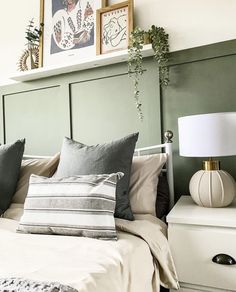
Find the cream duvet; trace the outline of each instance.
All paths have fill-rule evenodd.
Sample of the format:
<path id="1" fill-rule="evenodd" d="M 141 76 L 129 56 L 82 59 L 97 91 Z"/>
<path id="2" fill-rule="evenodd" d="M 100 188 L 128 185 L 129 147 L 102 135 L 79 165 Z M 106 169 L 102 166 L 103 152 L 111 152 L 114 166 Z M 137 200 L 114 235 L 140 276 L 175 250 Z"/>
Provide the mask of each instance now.
<path id="1" fill-rule="evenodd" d="M 2 218 L 0 220 L 0 278 L 17 277 L 37 281 L 59 282 L 62 284 L 71 286 L 81 292 L 158 292 L 160 283 L 167 287 L 178 288 L 178 284 L 174 266 L 165 235 L 166 229 L 166 225 L 156 218 L 150 215 L 140 216 L 136 216 L 136 221 L 129 221 L 117 219 L 116 224 L 118 231 L 118 241 L 106 241 L 88 238 L 63 236 L 24 234 L 16 233 L 16 228 L 19 221 Z"/>

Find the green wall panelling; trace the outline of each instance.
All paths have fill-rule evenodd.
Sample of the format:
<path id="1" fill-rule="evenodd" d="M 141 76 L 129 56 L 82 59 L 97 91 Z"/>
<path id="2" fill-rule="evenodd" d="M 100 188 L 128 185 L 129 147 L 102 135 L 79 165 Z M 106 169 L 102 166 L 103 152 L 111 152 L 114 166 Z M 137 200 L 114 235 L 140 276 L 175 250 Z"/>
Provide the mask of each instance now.
<path id="1" fill-rule="evenodd" d="M 206 113 L 236 111 L 236 40 L 202 47 L 173 53 L 171 57 L 170 74 L 170 84 L 163 92 L 162 100 L 163 108 L 163 120 L 164 128 L 171 128 L 174 132 L 174 164 L 175 192 L 177 196 L 189 193 L 188 188 L 189 181 L 193 173 L 200 169 L 202 159 L 180 157 L 178 151 L 178 132 L 177 121 L 178 117 L 195 114 Z M 228 171 L 236 178 L 236 157 L 221 158 L 222 168 Z"/>
<path id="2" fill-rule="evenodd" d="M 131 79 L 127 75 L 127 69 L 126 64 L 118 67 L 119 70 L 108 71 L 103 69 L 96 79 L 89 75 L 90 79 L 85 80 L 71 84 L 72 112 L 72 119 L 73 139 L 89 144 L 104 143 L 134 132 L 140 132 L 139 140 L 136 147 L 150 146 L 161 142 L 160 119 L 160 104 L 159 93 L 158 74 L 151 58 L 145 61 L 146 71 L 140 80 L 140 95 L 143 105 L 144 119 L 142 123 L 138 118 L 133 96 L 133 84 Z"/>
<path id="3" fill-rule="evenodd" d="M 60 75 L 52 77 L 0 87 L 0 95 L 5 95 L 6 134 L 6 143 L 21 137 L 27 137 L 27 154 L 40 155 L 49 155 L 60 149 L 63 136 L 70 136 L 76 139 L 90 144 L 99 143 L 119 138 L 132 132 L 139 131 L 140 135 L 138 146 L 148 146 L 161 142 L 160 109 L 160 97 L 157 70 L 152 58 L 145 58 L 144 65 L 147 70 L 140 80 L 140 93 L 143 104 L 144 122 L 139 122 L 133 98 L 133 82 L 127 75 L 127 64 L 123 63 Z M 0 115 L 3 113 L 0 104 Z"/>
<path id="4" fill-rule="evenodd" d="M 31 90 L 20 91 L 12 94 L 5 94 L 5 112 L 6 134 L 6 143 L 14 141 L 19 138 L 26 138 L 26 144 L 25 153 L 32 155 L 52 155 L 59 151 L 60 151 L 62 140 L 65 135 L 70 135 L 69 118 L 69 110 L 67 94 L 67 88 L 58 86 L 53 86 Z"/>

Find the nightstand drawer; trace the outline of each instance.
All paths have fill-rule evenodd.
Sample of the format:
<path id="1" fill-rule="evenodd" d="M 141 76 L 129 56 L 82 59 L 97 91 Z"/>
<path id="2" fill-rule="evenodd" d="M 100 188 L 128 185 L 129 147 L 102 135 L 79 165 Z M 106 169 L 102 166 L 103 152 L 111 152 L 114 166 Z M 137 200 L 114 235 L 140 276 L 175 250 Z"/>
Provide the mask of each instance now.
<path id="1" fill-rule="evenodd" d="M 222 289 L 227 289 L 231 291 L 236 291 L 236 265 L 221 265 L 212 262 L 212 258 L 216 255 L 222 253 L 230 255 L 236 260 L 236 229 L 232 228 L 224 228 L 182 224 L 171 224 L 170 222 L 168 231 L 169 235 L 169 241 L 180 282 L 188 283 Z"/>

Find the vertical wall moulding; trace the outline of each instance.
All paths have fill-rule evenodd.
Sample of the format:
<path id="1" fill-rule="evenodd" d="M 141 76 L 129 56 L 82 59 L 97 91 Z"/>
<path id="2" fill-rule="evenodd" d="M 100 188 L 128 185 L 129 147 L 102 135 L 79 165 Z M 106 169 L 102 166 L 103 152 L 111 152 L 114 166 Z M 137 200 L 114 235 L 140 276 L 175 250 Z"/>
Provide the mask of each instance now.
<path id="1" fill-rule="evenodd" d="M 5 115 L 5 97 L 6 96 L 2 95 L 2 126 L 3 124 L 2 131 L 3 131 L 2 134 L 3 143 L 5 144 L 6 142 L 6 130 Z"/>
<path id="2" fill-rule="evenodd" d="M 72 109 L 72 95 L 71 84 L 68 84 L 68 92 L 69 108 L 69 115 L 70 123 L 69 121 L 70 127 L 70 138 L 73 139 L 73 124 Z"/>

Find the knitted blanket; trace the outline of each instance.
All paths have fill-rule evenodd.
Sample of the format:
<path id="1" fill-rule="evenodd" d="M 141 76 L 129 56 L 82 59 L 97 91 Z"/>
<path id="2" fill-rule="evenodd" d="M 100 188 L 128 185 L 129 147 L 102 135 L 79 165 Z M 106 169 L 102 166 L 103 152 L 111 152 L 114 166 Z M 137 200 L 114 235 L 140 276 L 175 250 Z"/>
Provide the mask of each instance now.
<path id="1" fill-rule="evenodd" d="M 43 282 L 30 280 L 22 278 L 3 278 L 1 279 L 0 280 L 0 291 L 9 292 L 79 292 L 79 291 L 69 286 L 60 284 L 61 283 L 55 282 Z"/>

